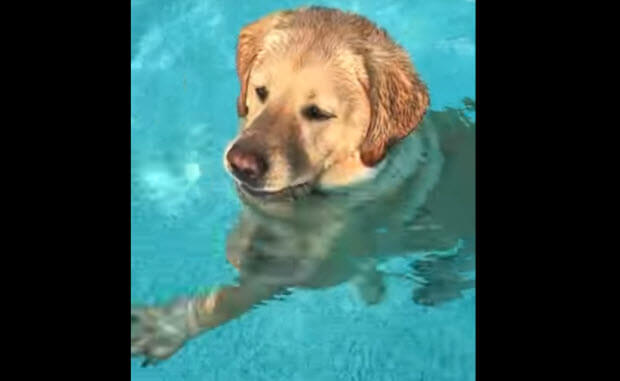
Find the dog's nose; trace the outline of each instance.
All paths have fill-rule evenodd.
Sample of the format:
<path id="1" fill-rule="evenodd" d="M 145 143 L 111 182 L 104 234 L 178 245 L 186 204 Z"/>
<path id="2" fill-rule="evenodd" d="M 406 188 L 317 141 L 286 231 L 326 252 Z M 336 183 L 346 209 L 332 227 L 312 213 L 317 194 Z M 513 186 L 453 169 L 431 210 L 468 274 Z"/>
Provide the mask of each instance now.
<path id="1" fill-rule="evenodd" d="M 268 168 L 265 160 L 259 155 L 253 152 L 245 150 L 236 144 L 228 151 L 227 160 L 229 163 L 233 172 L 240 180 L 250 182 L 255 182 L 263 177 Z"/>

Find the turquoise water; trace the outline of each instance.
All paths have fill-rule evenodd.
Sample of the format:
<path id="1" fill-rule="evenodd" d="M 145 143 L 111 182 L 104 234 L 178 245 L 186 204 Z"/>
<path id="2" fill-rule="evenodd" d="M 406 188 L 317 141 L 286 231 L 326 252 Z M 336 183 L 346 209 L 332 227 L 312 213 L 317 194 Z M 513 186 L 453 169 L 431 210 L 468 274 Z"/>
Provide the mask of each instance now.
<path id="1" fill-rule="evenodd" d="M 230 179 L 222 165 L 222 154 L 227 143 L 235 136 L 237 127 L 236 98 L 239 89 L 234 66 L 236 37 L 242 26 L 274 10 L 307 5 L 300 1 L 161 1 L 133 0 L 131 7 L 131 120 L 132 173 L 131 298 L 134 303 L 154 304 L 197 292 L 207 286 L 234 282 L 237 273 L 225 258 L 226 237 L 234 225 L 241 206 Z M 396 276 L 387 278 L 387 297 L 383 303 L 369 308 L 354 298 L 346 284 L 322 290 L 297 290 L 281 301 L 274 301 L 191 341 L 170 359 L 154 367 L 141 368 L 139 359 L 131 359 L 132 380 L 473 380 L 475 375 L 475 290 L 466 290 L 462 298 L 430 308 L 411 302 L 411 279 Z M 363 14 L 381 26 L 410 53 L 421 76 L 429 86 L 432 110 L 462 106 L 463 97 L 475 98 L 475 2 L 462 0 L 393 1 L 386 4 L 368 0 L 364 1 L 316 1 L 311 4 L 330 6 Z M 404 258 L 394 258 L 383 265 L 386 271 L 404 274 L 410 263 Z"/>

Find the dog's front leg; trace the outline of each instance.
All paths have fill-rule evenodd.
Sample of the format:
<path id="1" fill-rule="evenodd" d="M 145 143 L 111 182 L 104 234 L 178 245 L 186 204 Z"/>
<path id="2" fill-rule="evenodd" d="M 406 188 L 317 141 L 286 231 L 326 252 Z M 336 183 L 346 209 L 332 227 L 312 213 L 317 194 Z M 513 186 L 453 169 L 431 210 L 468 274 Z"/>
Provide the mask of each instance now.
<path id="1" fill-rule="evenodd" d="M 212 292 L 207 296 L 178 300 L 166 306 L 146 307 L 133 307 L 131 314 L 131 350 L 132 356 L 146 356 L 143 365 L 153 364 L 169 357 L 182 347 L 186 341 L 241 315 L 256 304 L 272 296 L 278 289 L 269 286 L 247 282 L 236 286 L 228 286 L 220 288 Z"/>

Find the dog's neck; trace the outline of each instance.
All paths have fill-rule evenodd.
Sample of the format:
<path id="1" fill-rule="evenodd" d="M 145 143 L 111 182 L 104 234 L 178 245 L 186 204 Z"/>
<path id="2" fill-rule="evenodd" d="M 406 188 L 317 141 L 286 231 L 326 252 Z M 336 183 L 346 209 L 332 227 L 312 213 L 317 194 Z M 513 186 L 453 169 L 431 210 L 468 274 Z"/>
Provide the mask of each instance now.
<path id="1" fill-rule="evenodd" d="M 345 158 L 345 159 L 333 164 L 321 176 L 319 182 L 319 188 L 327 190 L 340 188 L 342 187 L 360 183 L 373 179 L 381 170 L 385 164 L 385 160 L 374 167 L 368 167 L 363 164 L 361 160 L 359 150 Z"/>
<path id="2" fill-rule="evenodd" d="M 373 168 L 365 167 L 357 155 L 332 166 L 323 176 L 315 189 L 307 195 L 296 200 L 285 199 L 273 201 L 255 199 L 240 192 L 241 199 L 248 206 L 261 214 L 286 218 L 299 218 L 300 215 L 320 213 L 326 209 L 332 211 L 339 209 L 347 210 L 362 205 L 366 205 L 365 209 L 378 208 L 383 211 L 388 206 L 382 204 L 388 199 L 403 199 L 395 208 L 416 212 L 426 201 L 430 192 L 434 189 L 439 180 L 443 165 L 444 158 L 440 148 L 437 133 L 432 126 L 424 126 L 391 148 L 383 161 Z"/>
<path id="3" fill-rule="evenodd" d="M 319 188 L 323 192 L 336 194 L 341 193 L 356 194 L 363 199 L 375 199 L 394 191 L 413 177 L 415 177 L 415 189 L 411 189 L 416 204 L 422 204 L 439 179 L 444 158 L 440 148 L 437 132 L 431 125 L 425 125 L 391 148 L 385 158 L 376 167 L 366 167 L 361 161 L 359 154 L 353 155 L 346 160 L 333 165 L 320 179 Z"/>

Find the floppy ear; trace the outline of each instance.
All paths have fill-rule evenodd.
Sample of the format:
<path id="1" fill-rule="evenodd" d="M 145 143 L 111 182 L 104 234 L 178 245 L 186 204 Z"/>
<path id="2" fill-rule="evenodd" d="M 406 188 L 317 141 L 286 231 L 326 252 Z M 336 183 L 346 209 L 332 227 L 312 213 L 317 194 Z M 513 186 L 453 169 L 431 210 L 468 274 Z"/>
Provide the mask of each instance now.
<path id="1" fill-rule="evenodd" d="M 271 14 L 243 27 L 241 31 L 238 39 L 236 59 L 236 67 L 241 89 L 240 94 L 237 100 L 237 110 L 240 117 L 247 116 L 248 110 L 246 100 L 248 81 L 252 65 L 255 59 L 262 47 L 263 41 L 268 32 L 274 28 L 286 16 L 292 13 L 291 11 L 282 11 Z"/>
<path id="2" fill-rule="evenodd" d="M 389 147 L 405 137 L 419 125 L 429 105 L 429 98 L 427 89 L 418 76 L 407 54 L 399 47 L 394 45 L 387 47 L 376 47 L 367 51 L 364 58 L 369 81 L 367 91 L 371 109 L 371 121 L 365 139 L 362 144 L 360 152 L 362 161 L 365 165 L 370 167 L 374 166 L 383 159 Z"/>

